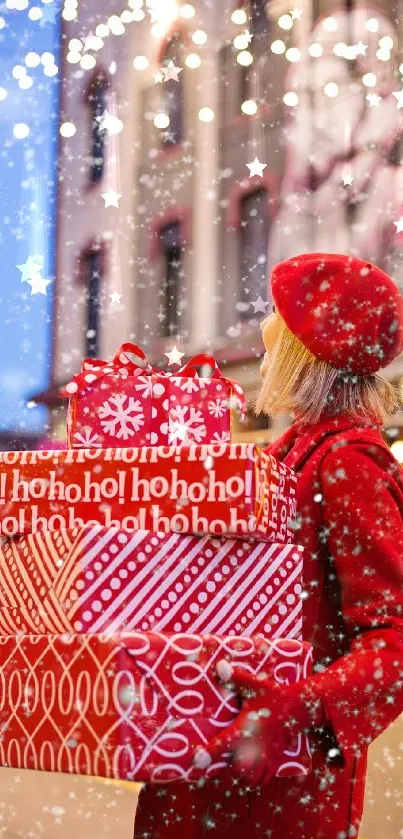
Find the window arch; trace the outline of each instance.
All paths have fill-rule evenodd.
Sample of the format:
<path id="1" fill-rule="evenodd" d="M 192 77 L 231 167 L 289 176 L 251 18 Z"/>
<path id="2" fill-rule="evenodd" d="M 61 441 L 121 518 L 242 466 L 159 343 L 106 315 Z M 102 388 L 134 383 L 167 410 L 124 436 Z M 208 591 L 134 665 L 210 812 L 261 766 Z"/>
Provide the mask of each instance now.
<path id="1" fill-rule="evenodd" d="M 184 126 L 184 82 L 183 78 L 184 70 L 184 45 L 182 37 L 180 33 L 174 33 L 169 39 L 164 48 L 161 59 L 160 67 L 168 67 L 174 65 L 182 69 L 178 76 L 178 81 L 171 79 L 161 82 L 162 111 L 169 116 L 169 125 L 166 131 L 162 135 L 164 147 L 172 146 L 181 142 L 183 138 Z"/>

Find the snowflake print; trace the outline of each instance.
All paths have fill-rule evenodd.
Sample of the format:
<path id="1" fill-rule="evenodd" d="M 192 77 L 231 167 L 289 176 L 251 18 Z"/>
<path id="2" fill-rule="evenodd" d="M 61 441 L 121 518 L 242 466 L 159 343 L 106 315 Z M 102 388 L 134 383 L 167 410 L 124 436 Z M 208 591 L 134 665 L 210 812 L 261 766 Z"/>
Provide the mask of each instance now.
<path id="1" fill-rule="evenodd" d="M 186 444 L 193 443 L 201 443 L 206 436 L 207 431 L 202 411 L 196 409 L 192 406 L 178 406 L 172 409 L 169 419 L 169 423 L 162 423 L 161 430 L 163 434 L 169 433 L 169 443 L 174 445 L 177 440 Z"/>
<path id="2" fill-rule="evenodd" d="M 135 389 L 141 391 L 143 398 L 147 398 L 153 396 L 153 382 L 151 377 L 140 376 L 137 380 L 138 383 L 135 384 Z"/>
<path id="3" fill-rule="evenodd" d="M 229 431 L 224 431 L 220 432 L 215 432 L 212 438 L 212 442 L 217 443 L 230 443 L 231 439 Z"/>
<path id="4" fill-rule="evenodd" d="M 208 410 L 211 415 L 217 418 L 224 416 L 228 408 L 228 404 L 227 400 L 217 398 L 215 401 L 210 401 L 208 404 Z"/>
<path id="5" fill-rule="evenodd" d="M 97 447 L 101 448 L 102 444 L 99 440 L 99 435 L 94 432 L 89 426 L 83 426 L 80 431 L 75 432 L 74 437 L 75 442 L 77 446 L 86 448 L 89 447 Z"/>
<path id="6" fill-rule="evenodd" d="M 198 392 L 202 386 L 201 384 L 201 380 L 197 378 L 193 377 L 185 377 L 180 381 L 179 385 L 179 389 L 189 394 L 193 392 Z"/>
<path id="7" fill-rule="evenodd" d="M 134 435 L 141 427 L 145 421 L 141 402 L 124 394 L 112 395 L 109 400 L 105 401 L 98 411 L 102 427 L 105 432 L 113 435 L 118 439 L 126 440 Z"/>

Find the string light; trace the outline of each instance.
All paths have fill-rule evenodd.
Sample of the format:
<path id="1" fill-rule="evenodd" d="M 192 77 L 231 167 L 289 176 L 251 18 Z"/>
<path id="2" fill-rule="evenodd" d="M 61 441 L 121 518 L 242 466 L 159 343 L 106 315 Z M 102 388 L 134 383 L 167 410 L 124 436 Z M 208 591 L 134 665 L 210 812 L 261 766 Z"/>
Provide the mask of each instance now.
<path id="1" fill-rule="evenodd" d="M 377 50 L 376 55 L 377 58 L 382 61 L 388 61 L 390 58 L 390 51 L 387 49 L 381 48 Z"/>
<path id="2" fill-rule="evenodd" d="M 109 27 L 105 24 L 98 24 L 95 31 L 96 36 L 102 39 L 104 39 L 109 36 L 110 32 L 110 31 Z"/>
<path id="3" fill-rule="evenodd" d="M 170 122 L 169 117 L 167 114 L 163 113 L 158 113 L 154 118 L 154 125 L 155 127 L 160 129 L 164 129 L 168 128 Z"/>
<path id="4" fill-rule="evenodd" d="M 192 33 L 192 40 L 195 44 L 200 45 L 204 45 L 207 41 L 207 35 L 205 31 L 200 29 L 199 29 Z"/>
<path id="5" fill-rule="evenodd" d="M 375 87 L 377 83 L 377 78 L 375 74 L 371 72 L 367 72 L 369 73 L 364 74 L 362 78 L 362 81 L 365 86 L 370 87 Z"/>
<path id="6" fill-rule="evenodd" d="M 33 8 L 29 9 L 28 14 L 29 19 L 35 22 L 39 20 L 42 16 L 42 14 L 41 10 L 37 7 L 31 7 Z"/>
<path id="7" fill-rule="evenodd" d="M 25 75 L 19 81 L 19 87 L 24 90 L 27 90 L 31 88 L 33 84 L 33 80 L 31 76 Z"/>
<path id="8" fill-rule="evenodd" d="M 254 115 L 257 111 L 257 103 L 253 100 L 247 100 L 242 103 L 241 108 L 242 112 L 247 115 Z"/>
<path id="9" fill-rule="evenodd" d="M 295 47 L 290 47 L 286 52 L 285 56 L 287 60 L 293 63 L 298 62 L 300 59 L 300 51 L 299 49 Z"/>
<path id="10" fill-rule="evenodd" d="M 67 62 L 73 64 L 80 63 L 81 59 L 81 54 L 78 52 L 69 52 L 67 55 Z"/>
<path id="11" fill-rule="evenodd" d="M 42 65 L 45 66 L 50 64 L 54 64 L 54 57 L 52 53 L 48 52 L 44 52 L 41 56 L 40 60 Z"/>
<path id="12" fill-rule="evenodd" d="M 329 17 L 323 20 L 322 24 L 323 28 L 328 32 L 332 32 L 337 30 L 338 26 L 338 23 L 336 19 L 332 17 Z"/>
<path id="13" fill-rule="evenodd" d="M 12 73 L 13 77 L 18 80 L 22 78 L 26 73 L 26 68 L 21 65 L 15 65 L 13 68 Z"/>
<path id="14" fill-rule="evenodd" d="M 65 0 L 62 12 L 62 16 L 64 20 L 68 21 L 72 21 L 76 19 L 78 14 L 77 9 L 77 0 Z"/>
<path id="15" fill-rule="evenodd" d="M 321 44 L 315 42 L 311 44 L 310 44 L 308 48 L 308 52 L 311 57 L 313 57 L 317 58 L 322 56 L 323 54 L 323 48 Z"/>
<path id="16" fill-rule="evenodd" d="M 96 58 L 93 56 L 88 54 L 84 54 L 86 55 L 83 55 L 80 61 L 80 65 L 82 69 L 86 70 L 90 70 L 94 68 L 96 64 Z"/>
<path id="17" fill-rule="evenodd" d="M 201 64 L 201 59 L 199 55 L 195 53 L 189 53 L 185 60 L 185 65 L 191 69 L 197 69 Z"/>
<path id="18" fill-rule="evenodd" d="M 282 14 L 278 20 L 278 24 L 280 28 L 287 30 L 291 29 L 293 25 L 293 21 L 290 15 L 288 14 Z"/>
<path id="19" fill-rule="evenodd" d="M 28 125 L 24 123 L 16 123 L 13 127 L 13 134 L 16 139 L 24 139 L 28 137 L 30 133 L 30 130 Z"/>
<path id="20" fill-rule="evenodd" d="M 346 58 L 347 46 L 344 42 L 338 42 L 333 48 L 333 52 L 337 57 Z"/>
<path id="21" fill-rule="evenodd" d="M 332 82 L 328 82 L 324 87 L 324 94 L 330 98 L 333 98 L 337 96 L 339 91 L 338 86 L 336 83 Z"/>
<path id="22" fill-rule="evenodd" d="M 233 44 L 233 45 L 236 49 L 241 50 L 246 50 L 249 44 L 249 39 L 246 33 L 242 33 L 234 37 Z"/>
<path id="23" fill-rule="evenodd" d="M 32 51 L 26 54 L 25 61 L 26 65 L 31 68 L 35 68 L 35 67 L 39 66 L 41 60 L 39 54 L 35 52 Z"/>
<path id="24" fill-rule="evenodd" d="M 241 25 L 245 24 L 247 20 L 247 16 L 245 10 L 240 8 L 241 9 L 238 9 L 234 10 L 231 16 L 231 21 L 237 25 Z"/>
<path id="25" fill-rule="evenodd" d="M 154 23 L 150 29 L 150 33 L 153 37 L 157 38 L 161 38 L 165 35 L 165 30 L 161 23 Z"/>
<path id="26" fill-rule="evenodd" d="M 245 66 L 250 66 L 253 62 L 253 56 L 249 51 L 245 50 L 237 54 L 237 61 L 240 65 Z"/>
<path id="27" fill-rule="evenodd" d="M 271 47 L 271 51 L 275 54 L 283 54 L 287 48 L 282 40 L 279 39 L 272 42 Z"/>
<path id="28" fill-rule="evenodd" d="M 73 123 L 69 122 L 65 122 L 61 124 L 60 129 L 60 133 L 63 137 L 68 138 L 73 136 L 76 132 L 76 127 Z"/>
<path id="29" fill-rule="evenodd" d="M 108 27 L 112 33 L 117 36 L 123 35 L 126 31 L 124 26 L 120 18 L 116 15 L 111 15 L 108 19 L 107 23 Z"/>
<path id="30" fill-rule="evenodd" d="M 365 22 L 365 26 L 368 31 L 373 32 L 377 32 L 379 29 L 379 22 L 377 18 L 370 18 Z"/>
<path id="31" fill-rule="evenodd" d="M 398 461 L 398 462 L 403 464 L 403 441 L 395 441 L 395 442 L 391 444 L 390 448 L 393 454 Z"/>
<path id="32" fill-rule="evenodd" d="M 151 13 L 153 22 L 158 22 L 167 26 L 168 26 L 177 18 L 179 11 L 176 0 L 154 0 L 151 7 L 147 4 Z"/>
<path id="33" fill-rule="evenodd" d="M 186 3 L 181 7 L 180 12 L 181 17 L 185 18 L 186 19 L 190 19 L 195 16 L 195 11 L 194 7 L 190 4 Z"/>
<path id="34" fill-rule="evenodd" d="M 76 52 L 81 51 L 83 47 L 83 45 L 82 41 L 76 38 L 71 38 L 68 45 L 69 46 L 69 50 Z"/>
<path id="35" fill-rule="evenodd" d="M 208 107 L 204 107 L 199 110 L 198 116 L 199 120 L 206 123 L 211 122 L 214 118 L 214 113 L 212 109 Z"/>
<path id="36" fill-rule="evenodd" d="M 283 100 L 284 104 L 288 106 L 293 107 L 297 105 L 299 100 L 298 96 L 295 92 L 291 91 L 284 93 Z"/>
<path id="37" fill-rule="evenodd" d="M 139 71 L 143 71 L 147 69 L 149 65 L 149 61 L 147 57 L 143 55 L 137 55 L 133 60 L 133 68 Z"/>

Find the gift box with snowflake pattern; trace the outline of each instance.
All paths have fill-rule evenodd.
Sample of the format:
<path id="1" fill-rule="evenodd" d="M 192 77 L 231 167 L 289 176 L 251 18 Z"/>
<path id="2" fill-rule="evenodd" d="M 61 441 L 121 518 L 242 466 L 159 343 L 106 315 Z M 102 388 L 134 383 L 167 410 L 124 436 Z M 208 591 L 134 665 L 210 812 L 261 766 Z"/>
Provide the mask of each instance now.
<path id="1" fill-rule="evenodd" d="M 196 747 L 203 746 L 235 718 L 239 711 L 239 697 L 217 678 L 216 664 L 224 659 L 255 675 L 260 672 L 280 683 L 289 684 L 309 676 L 311 671 L 311 647 L 296 640 L 269 641 L 262 638 L 219 637 L 214 635 L 125 632 L 121 633 L 0 636 L 0 765 L 14 768 L 151 782 L 191 781 L 204 776 L 215 777 L 227 764 L 227 754 L 204 770 L 192 766 L 191 758 Z M 307 774 L 310 769 L 309 741 L 304 733 L 291 737 L 284 728 L 284 750 L 280 755 L 276 774 L 281 776 Z"/>
<path id="2" fill-rule="evenodd" d="M 175 373 L 159 371 L 152 368 L 139 348 L 130 344 L 123 344 L 111 362 L 89 359 L 84 360 L 81 371 L 63 388 L 62 395 L 70 397 L 68 416 L 68 445 L 73 448 L 120 446 L 181 445 L 231 442 L 231 412 L 236 406 L 244 413 L 245 402 L 242 390 L 236 383 L 224 377 L 212 357 L 202 355 L 195 357 Z M 211 377 L 199 377 L 196 368 L 206 364 L 212 371 Z M 143 359 L 146 366 L 140 367 L 131 360 L 135 356 Z"/>

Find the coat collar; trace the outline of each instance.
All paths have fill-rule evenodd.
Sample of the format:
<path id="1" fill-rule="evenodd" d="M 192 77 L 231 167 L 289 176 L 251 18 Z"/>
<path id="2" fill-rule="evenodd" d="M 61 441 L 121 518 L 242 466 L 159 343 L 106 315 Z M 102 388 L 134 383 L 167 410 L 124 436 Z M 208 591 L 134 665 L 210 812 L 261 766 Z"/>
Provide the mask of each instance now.
<path id="1" fill-rule="evenodd" d="M 308 424 L 296 421 L 288 428 L 284 434 L 269 447 L 268 451 L 278 460 L 284 460 L 289 467 L 295 468 L 303 457 L 319 443 L 321 439 L 331 432 L 366 427 L 377 435 L 379 442 L 383 442 L 379 425 L 375 425 L 369 421 L 358 421 L 344 414 L 330 417 L 322 417 L 315 423 Z"/>

